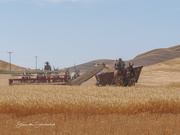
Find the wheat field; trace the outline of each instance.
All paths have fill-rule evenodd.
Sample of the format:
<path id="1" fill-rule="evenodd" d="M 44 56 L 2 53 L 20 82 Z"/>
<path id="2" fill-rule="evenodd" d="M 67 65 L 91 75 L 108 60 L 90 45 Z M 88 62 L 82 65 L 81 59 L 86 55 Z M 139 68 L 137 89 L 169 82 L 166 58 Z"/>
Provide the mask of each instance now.
<path id="1" fill-rule="evenodd" d="M 180 128 L 180 87 L 170 86 L 161 87 L 153 86 L 149 87 L 140 85 L 135 87 L 113 87 L 105 86 L 107 87 L 84 86 L 50 86 L 38 85 L 36 86 L 26 85 L 20 86 L 0 86 L 0 117 L 1 121 L 0 134 L 49 134 L 77 134 L 75 135 L 84 134 L 100 134 L 98 135 L 107 134 L 148 134 L 176 134 L 180 133 L 179 126 Z M 54 125 L 45 127 L 43 126 L 37 128 L 29 125 L 24 126 L 17 128 L 17 122 L 26 123 L 54 123 Z"/>
<path id="2" fill-rule="evenodd" d="M 162 87 L 126 87 L 128 88 L 120 87 L 100 87 L 100 88 L 93 86 L 86 87 L 74 86 L 31 86 L 25 85 L 23 86 L 2 86 L 0 92 L 0 106 L 1 108 L 0 113 L 12 113 L 23 116 L 45 113 L 53 114 L 66 113 L 83 113 L 91 115 L 92 114 L 134 114 L 143 112 L 158 113 L 173 113 L 175 114 L 180 112 L 180 88 Z"/>

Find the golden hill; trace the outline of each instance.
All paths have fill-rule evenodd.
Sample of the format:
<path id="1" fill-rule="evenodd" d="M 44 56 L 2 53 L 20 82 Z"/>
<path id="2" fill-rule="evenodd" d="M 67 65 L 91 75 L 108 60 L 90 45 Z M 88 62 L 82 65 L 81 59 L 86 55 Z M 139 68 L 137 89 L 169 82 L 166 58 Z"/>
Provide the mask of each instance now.
<path id="1" fill-rule="evenodd" d="M 4 70 L 9 71 L 10 69 L 10 64 L 7 62 L 0 60 L 0 70 Z M 17 66 L 13 64 L 11 64 L 11 70 L 14 71 L 23 71 L 27 68 L 25 68 L 18 66 Z"/>
<path id="2" fill-rule="evenodd" d="M 147 66 L 155 64 L 166 61 L 180 57 L 180 45 L 176 45 L 178 46 L 174 46 L 169 48 L 164 48 L 152 50 L 145 53 L 141 54 L 137 56 L 133 59 L 128 62 L 130 62 L 135 64 L 136 65 L 140 65 Z"/>
<path id="3" fill-rule="evenodd" d="M 145 67 L 143 69 L 141 73 L 141 74 L 138 85 L 139 84 L 142 85 L 156 85 L 154 86 L 161 85 L 171 85 L 175 86 L 180 87 L 180 58 L 175 58 L 177 59 L 174 59 L 160 63 Z"/>
<path id="4" fill-rule="evenodd" d="M 159 63 L 173 59 L 180 57 L 180 45 L 179 45 L 168 48 L 164 48 L 152 50 L 144 53 L 137 56 L 133 59 L 128 61 L 125 61 L 127 67 L 129 62 L 136 64 L 134 65 L 137 65 L 147 66 Z M 78 67 L 79 67 L 80 71 L 83 72 L 84 72 L 93 67 L 93 64 L 104 63 L 112 67 L 114 66 L 115 60 L 105 59 L 98 59 L 100 60 L 96 60 L 92 61 L 82 64 L 75 66 Z M 71 71 L 73 71 L 73 68 L 75 67 L 70 67 Z M 118 56 L 121 57 L 123 56 Z"/>

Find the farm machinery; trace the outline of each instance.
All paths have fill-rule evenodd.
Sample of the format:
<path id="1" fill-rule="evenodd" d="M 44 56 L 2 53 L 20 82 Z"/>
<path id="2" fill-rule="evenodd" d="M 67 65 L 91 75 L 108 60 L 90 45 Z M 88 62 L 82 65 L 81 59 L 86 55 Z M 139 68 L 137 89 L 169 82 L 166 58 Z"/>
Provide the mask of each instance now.
<path id="1" fill-rule="evenodd" d="M 30 84 L 34 85 L 36 84 L 38 85 L 39 84 L 58 85 L 80 85 L 84 82 L 95 76 L 97 81 L 96 85 L 99 86 L 104 86 L 108 84 L 111 85 L 115 84 L 114 79 L 114 72 L 109 72 L 97 74 L 101 71 L 106 67 L 104 63 L 99 63 L 101 64 L 96 65 L 92 68 L 86 72 L 80 75 L 75 78 L 72 78 L 68 69 L 63 70 L 45 71 L 16 71 L 12 72 L 12 77 L 13 78 L 9 79 L 9 85 L 13 85 Z M 134 67 L 135 73 L 136 71 L 136 76 L 129 78 L 123 79 L 130 84 L 128 84 L 129 86 L 134 85 L 138 82 L 138 80 L 142 67 L 143 66 L 136 66 L 138 67 Z"/>
<path id="2" fill-rule="evenodd" d="M 14 71 L 16 72 L 12 72 L 11 76 L 13 77 L 10 79 L 9 80 L 9 85 L 13 85 L 16 84 L 14 85 L 25 84 L 58 84 L 65 85 L 68 79 L 68 73 L 67 71 L 62 74 L 62 71 Z"/>
<path id="3" fill-rule="evenodd" d="M 13 85 L 28 84 L 44 84 L 61 85 L 81 85 L 81 84 L 89 79 L 98 73 L 104 68 L 105 64 L 102 63 L 95 66 L 91 69 L 81 75 L 76 77 L 77 78 L 71 78 L 70 73 L 68 69 L 63 70 L 65 71 L 60 70 L 54 71 L 16 71 L 12 72 L 12 77 L 13 78 L 9 79 L 9 85 Z"/>

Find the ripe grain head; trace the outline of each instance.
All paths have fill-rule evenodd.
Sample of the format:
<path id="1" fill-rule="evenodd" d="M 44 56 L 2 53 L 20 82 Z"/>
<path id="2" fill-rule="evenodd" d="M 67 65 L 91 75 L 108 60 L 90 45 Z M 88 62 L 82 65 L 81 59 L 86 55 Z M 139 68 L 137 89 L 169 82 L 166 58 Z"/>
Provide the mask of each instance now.
<path id="1" fill-rule="evenodd" d="M 0 113 L 13 113 L 17 115 L 27 115 L 47 113 L 52 114 L 66 113 L 81 114 L 133 114 L 145 112 L 158 113 L 180 113 L 180 89 L 176 87 L 114 87 L 107 87 L 69 86 L 40 86 L 42 85 L 34 86 L 25 85 L 23 86 L 1 86 L 0 91 Z"/>

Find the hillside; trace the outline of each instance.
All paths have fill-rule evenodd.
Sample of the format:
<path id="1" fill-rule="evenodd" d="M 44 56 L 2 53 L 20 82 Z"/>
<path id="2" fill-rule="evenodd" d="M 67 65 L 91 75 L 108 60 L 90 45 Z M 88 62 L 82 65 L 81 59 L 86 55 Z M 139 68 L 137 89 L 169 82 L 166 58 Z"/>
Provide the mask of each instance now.
<path id="1" fill-rule="evenodd" d="M 169 48 L 165 48 L 152 50 L 148 52 L 141 54 L 135 57 L 134 59 L 130 60 L 131 63 L 135 63 L 135 65 L 139 65 L 148 66 L 154 64 L 155 64 L 166 61 L 180 57 L 180 45 L 176 45 L 178 46 L 174 46 Z"/>
<path id="2" fill-rule="evenodd" d="M 10 64 L 7 62 L 0 60 L 0 70 L 4 70 L 9 71 L 10 68 Z M 11 70 L 14 71 L 22 71 L 23 70 L 24 72 L 25 68 L 17 66 L 13 64 L 11 64 Z"/>
<path id="3" fill-rule="evenodd" d="M 134 65 L 138 65 L 147 66 L 155 64 L 166 61 L 180 57 L 180 45 L 179 45 L 168 48 L 164 48 L 152 50 L 144 53 L 137 56 L 133 59 L 128 61 L 125 61 L 127 67 L 129 62 L 134 63 Z M 104 63 L 112 67 L 114 66 L 115 60 L 103 59 L 99 59 L 101 60 L 96 60 L 79 65 L 75 66 L 79 68 L 81 72 L 84 72 L 93 67 L 93 64 Z M 73 71 L 74 67 L 71 67 L 70 70 Z M 120 55 L 119 57 L 121 57 Z"/>
<path id="4" fill-rule="evenodd" d="M 149 66 L 143 68 L 138 84 L 143 85 L 161 85 L 167 85 L 180 86 L 180 58 L 175 58 L 177 59 L 174 59 L 167 61 L 156 64 Z"/>

